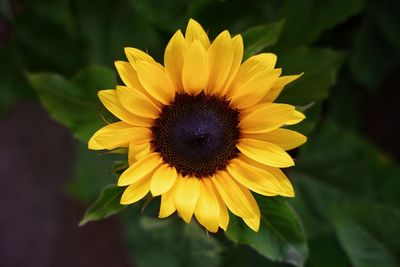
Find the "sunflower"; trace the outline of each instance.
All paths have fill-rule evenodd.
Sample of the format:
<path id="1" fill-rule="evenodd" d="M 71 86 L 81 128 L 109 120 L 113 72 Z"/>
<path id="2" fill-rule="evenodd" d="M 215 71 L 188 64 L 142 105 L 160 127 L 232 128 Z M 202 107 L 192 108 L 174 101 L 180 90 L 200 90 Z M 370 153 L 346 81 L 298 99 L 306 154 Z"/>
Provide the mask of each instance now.
<path id="1" fill-rule="evenodd" d="M 146 53 L 134 48 L 124 48 L 129 62 L 118 61 L 114 63 L 125 86 L 119 86 L 115 89 L 99 91 L 98 95 L 104 106 L 120 120 L 98 130 L 89 141 L 89 148 L 96 150 L 111 150 L 121 147 L 128 148 L 129 167 L 119 176 L 118 185 L 126 187 L 120 202 L 125 205 L 131 204 L 143 198 L 150 192 L 152 196 L 161 196 L 159 218 L 166 218 L 176 211 L 187 224 L 193 216 L 210 232 L 217 232 L 219 227 L 226 231 L 229 221 L 229 210 L 235 215 L 241 217 L 251 229 L 258 232 L 260 221 L 260 210 L 250 190 L 260 195 L 294 197 L 293 186 L 280 168 L 294 166 L 294 161 L 286 151 L 297 147 L 306 141 L 306 136 L 282 127 L 300 122 L 305 116 L 290 105 L 273 103 L 285 85 L 296 79 L 301 75 L 281 76 L 281 68 L 275 68 L 277 57 L 269 52 L 253 56 L 243 62 L 243 41 L 241 35 L 231 36 L 227 30 L 220 33 L 212 43 L 199 23 L 190 19 L 184 36 L 179 29 L 172 37 L 165 50 L 163 66 Z"/>

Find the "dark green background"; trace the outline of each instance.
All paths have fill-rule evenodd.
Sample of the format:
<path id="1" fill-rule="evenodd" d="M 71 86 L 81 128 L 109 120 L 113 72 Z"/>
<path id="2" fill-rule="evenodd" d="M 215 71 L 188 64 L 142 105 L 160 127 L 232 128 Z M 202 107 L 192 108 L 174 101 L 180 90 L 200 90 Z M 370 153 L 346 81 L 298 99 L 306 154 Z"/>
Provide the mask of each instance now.
<path id="1" fill-rule="evenodd" d="M 59 0 L 11 1 L 1 0 L 0 5 L 0 136 L 2 232 L 0 256 L 5 266 L 286 266 L 334 267 L 341 266 L 368 267 L 400 266 L 400 170 L 398 164 L 400 153 L 399 131 L 400 67 L 400 1 L 352 0 L 219 1 L 207 0 L 185 1 L 150 0 L 146 1 L 122 0 L 76 1 Z M 103 124 L 102 116 L 111 116 L 98 104 L 96 90 L 114 87 L 118 82 L 112 62 L 125 59 L 122 48 L 129 46 L 146 50 L 161 63 L 164 49 L 169 39 L 178 28 L 184 29 L 190 17 L 200 22 L 213 38 L 221 31 L 227 29 L 233 34 L 244 33 L 246 56 L 263 51 L 273 52 L 278 55 L 278 65 L 287 74 L 305 73 L 303 77 L 286 89 L 277 101 L 295 105 L 307 114 L 307 119 L 295 128 L 310 137 L 308 143 L 293 153 L 297 166 L 287 171 L 295 187 L 296 198 L 286 201 L 281 198 L 259 198 L 264 220 L 259 234 L 254 234 L 232 215 L 228 234 L 220 233 L 209 237 L 196 223 L 186 225 L 175 217 L 167 220 L 156 220 L 157 200 L 150 202 L 142 215 L 140 210 L 144 202 L 125 209 L 120 216 L 76 228 L 85 208 L 96 199 L 103 187 L 117 181 L 111 170 L 121 165 L 125 159 L 122 155 L 100 155 L 87 151 L 85 140 Z M 97 213 L 101 217 L 120 210 L 118 203 L 113 203 Z M 75 138 L 62 127 L 50 120 L 49 116 L 68 129 Z M 121 193 L 111 188 L 105 196 Z"/>

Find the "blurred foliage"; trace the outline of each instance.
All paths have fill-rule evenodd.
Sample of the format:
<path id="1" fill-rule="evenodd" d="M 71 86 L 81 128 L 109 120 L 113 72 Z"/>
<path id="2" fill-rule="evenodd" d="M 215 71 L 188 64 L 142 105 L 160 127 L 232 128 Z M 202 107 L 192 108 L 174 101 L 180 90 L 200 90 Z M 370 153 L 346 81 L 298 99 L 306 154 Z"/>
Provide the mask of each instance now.
<path id="1" fill-rule="evenodd" d="M 103 218 L 123 210 L 116 200 L 121 191 L 113 185 L 116 175 L 126 159 L 120 155 L 100 155 L 87 151 L 86 142 L 94 131 L 114 118 L 100 105 L 96 95 L 97 90 L 112 88 L 118 83 L 113 66 L 113 61 L 125 59 L 122 48 L 130 46 L 145 50 L 161 62 L 165 45 L 175 30 L 184 28 L 188 19 L 192 16 L 208 29 L 211 38 L 224 29 L 228 29 L 234 34 L 243 33 L 246 57 L 262 51 L 272 51 L 278 55 L 278 66 L 283 68 L 284 74 L 304 74 L 300 79 L 287 87 L 277 101 L 289 103 L 305 110 L 308 119 L 294 128 L 308 135 L 310 141 L 296 153 L 296 167 L 287 171 L 295 186 L 296 197 L 287 201 L 281 198 L 258 198 L 263 215 L 261 230 L 257 235 L 244 226 L 242 222 L 232 215 L 229 231 L 208 237 L 196 223 L 184 224 L 175 216 L 161 221 L 157 217 L 157 201 L 148 199 L 121 212 L 126 231 L 126 242 L 136 266 L 297 266 L 324 267 L 351 266 L 358 267 L 381 266 L 398 266 L 400 261 L 400 219 L 399 208 L 400 169 L 392 159 L 363 136 L 363 124 L 364 100 L 381 94 L 385 89 L 381 84 L 399 68 L 400 52 L 400 2 L 395 0 L 382 1 L 374 0 L 301 0 L 255 0 L 248 3 L 238 0 L 154 1 L 114 0 L 84 1 L 72 0 L 0 1 L 0 112 L 3 116 L 9 107 L 19 99 L 38 99 L 53 118 L 71 130 L 77 139 L 76 152 L 75 179 L 67 186 L 71 195 L 87 203 L 93 202 L 102 188 L 107 187 L 88 210 L 83 223 Z M 144 211 L 140 211 L 141 205 L 146 205 Z"/>
<path id="2" fill-rule="evenodd" d="M 398 63 L 400 59 L 400 19 L 398 15 L 400 8 L 400 2 L 395 0 L 391 0 L 383 2 L 376 0 L 369 0 L 365 13 L 362 19 L 362 23 L 358 31 L 355 33 L 352 51 L 350 58 L 350 66 L 354 79 L 370 91 L 374 91 L 378 90 L 380 84 L 394 68 L 398 67 Z"/>
<path id="3" fill-rule="evenodd" d="M 123 210 L 127 206 L 120 205 L 120 201 L 124 188 L 112 184 L 105 187 L 104 188 L 96 201 L 89 207 L 85 213 L 83 218 L 79 224 L 79 226 L 83 226 L 89 222 L 99 220 L 106 218 Z"/>
<path id="4" fill-rule="evenodd" d="M 107 153 L 99 154 L 95 151 L 88 150 L 87 143 L 77 142 L 75 150 L 74 179 L 67 185 L 67 192 L 75 198 L 85 202 L 89 202 L 93 201 L 102 189 L 106 186 L 115 182 L 116 175 L 112 171 L 116 164 L 114 162 L 121 160 L 121 156 L 116 154 L 111 154 Z"/>
<path id="5" fill-rule="evenodd" d="M 267 47 L 275 44 L 279 39 L 282 30 L 284 25 L 284 20 L 276 23 L 272 23 L 268 25 L 255 26 L 244 32 L 242 35 L 245 46 L 243 60 L 247 59 L 250 56 L 258 53 Z"/>
<path id="6" fill-rule="evenodd" d="M 176 216 L 161 220 L 157 218 L 158 209 L 158 205 L 152 201 L 144 206 L 141 210 L 139 206 L 134 207 L 128 212 L 124 214 L 123 218 L 126 225 L 126 237 L 128 247 L 132 253 L 131 257 L 138 265 L 146 267 L 159 266 L 173 267 L 178 266 L 191 266 L 198 267 L 202 266 L 217 267 L 221 261 L 221 254 L 223 249 L 220 243 L 215 237 L 207 235 L 205 231 L 194 222 L 188 224 L 182 223 L 181 219 Z"/>
<path id="7" fill-rule="evenodd" d="M 238 218 L 231 216 L 227 236 L 234 241 L 239 243 L 246 244 L 254 248 L 264 256 L 275 261 L 286 262 L 298 266 L 302 266 L 308 254 L 308 250 L 302 225 L 297 215 L 288 203 L 278 197 L 273 198 L 257 197 L 257 201 L 261 211 L 261 217 L 260 230 L 256 233 L 250 229 L 243 223 L 239 222 Z"/>
<path id="8" fill-rule="evenodd" d="M 90 136 L 98 129 L 104 125 L 104 117 L 102 120 L 101 113 L 102 106 L 97 96 L 97 91 L 101 88 L 115 88 L 116 84 L 114 72 L 104 67 L 99 67 L 93 66 L 80 72 L 69 81 L 66 80 L 58 74 L 44 73 L 27 75 L 29 80 L 36 91 L 42 104 L 49 112 L 52 117 L 70 129 L 77 138 L 85 142 L 89 140 Z"/>
<path id="9" fill-rule="evenodd" d="M 400 227 L 398 213 L 398 207 L 400 199 L 397 190 L 400 185 L 400 169 L 384 155 L 356 133 L 344 129 L 332 122 L 327 122 L 310 137 L 310 141 L 301 149 L 297 164 L 291 175 L 295 183 L 297 196 L 290 201 L 302 219 L 310 242 L 310 266 L 319 266 L 325 260 L 323 254 L 319 253 L 322 237 L 342 245 L 328 249 L 332 252 L 341 254 L 343 249 L 354 266 L 397 266 L 395 257 L 399 256 L 397 243 L 399 239 L 390 237 L 400 235 Z M 332 266 L 342 266 L 344 261 L 343 255 L 332 262 Z M 313 244 L 317 247 L 313 255 Z"/>

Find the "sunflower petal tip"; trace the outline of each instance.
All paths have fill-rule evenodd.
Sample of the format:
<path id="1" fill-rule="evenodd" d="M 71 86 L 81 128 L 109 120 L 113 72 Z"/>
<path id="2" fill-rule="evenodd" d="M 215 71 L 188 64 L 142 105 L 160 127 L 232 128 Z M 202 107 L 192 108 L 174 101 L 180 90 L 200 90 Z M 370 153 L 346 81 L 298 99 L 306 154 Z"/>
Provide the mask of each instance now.
<path id="1" fill-rule="evenodd" d="M 292 187 L 288 188 L 286 189 L 288 190 L 284 190 L 286 191 L 280 193 L 279 195 L 286 197 L 294 198 L 295 197 L 295 193 Z"/>
<path id="2" fill-rule="evenodd" d="M 125 190 L 121 197 L 120 202 L 121 205 L 127 205 L 131 203 L 129 202 L 127 197 L 126 196 L 126 192 Z"/>
<path id="3" fill-rule="evenodd" d="M 105 94 L 105 91 L 104 93 L 105 90 L 101 90 L 97 92 L 97 95 L 99 98 Z"/>
<path id="4" fill-rule="evenodd" d="M 118 180 L 117 182 L 117 186 L 122 187 L 120 186 L 125 186 L 130 185 L 126 183 L 126 180 L 124 174 L 121 174 L 121 175 Z"/>
<path id="5" fill-rule="evenodd" d="M 195 19 L 191 18 L 189 18 L 188 24 L 194 23 L 195 24 L 199 24 Z"/>
<path id="6" fill-rule="evenodd" d="M 236 38 L 240 40 L 243 40 L 242 34 L 238 33 L 240 34 L 236 34 L 233 38 L 233 39 Z"/>
<path id="7" fill-rule="evenodd" d="M 88 143 L 88 149 L 92 150 L 96 150 L 97 145 L 98 145 L 94 138 L 95 137 L 91 137 Z"/>
<path id="8" fill-rule="evenodd" d="M 174 34 L 171 39 L 172 40 L 178 37 L 181 38 L 185 39 L 184 38 L 184 37 L 183 33 L 181 29 L 178 29 Z"/>
<path id="9" fill-rule="evenodd" d="M 226 224 L 220 224 L 219 227 L 220 228 L 224 231 L 226 232 L 228 227 L 228 225 Z"/>
<path id="10" fill-rule="evenodd" d="M 201 24 L 194 19 L 192 18 L 190 18 L 187 25 L 186 31 L 187 33 L 188 29 L 201 27 Z"/>
<path id="11" fill-rule="evenodd" d="M 154 186 L 152 189 L 152 183 L 150 186 L 150 193 L 151 193 L 153 197 L 160 196 L 162 193 L 155 189 Z"/>
<path id="12" fill-rule="evenodd" d="M 252 229 L 253 231 L 257 233 L 259 231 L 260 223 L 260 218 L 261 220 L 260 216 L 255 217 L 257 218 L 243 218 L 244 222 L 246 223 L 248 227 Z"/>
<path id="13" fill-rule="evenodd" d="M 224 30 L 221 34 L 222 35 L 225 37 L 228 37 L 229 35 L 229 39 L 231 37 L 230 32 L 228 30 Z"/>
<path id="14" fill-rule="evenodd" d="M 181 214 L 181 217 L 185 223 L 189 224 L 191 222 L 192 216 L 188 217 L 189 216 L 182 216 Z"/>

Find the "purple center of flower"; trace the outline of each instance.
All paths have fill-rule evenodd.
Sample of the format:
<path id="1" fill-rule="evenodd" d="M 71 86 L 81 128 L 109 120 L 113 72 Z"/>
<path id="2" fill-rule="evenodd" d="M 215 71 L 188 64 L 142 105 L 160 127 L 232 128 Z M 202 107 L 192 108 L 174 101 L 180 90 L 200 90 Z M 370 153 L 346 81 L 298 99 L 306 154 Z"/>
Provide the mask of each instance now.
<path id="1" fill-rule="evenodd" d="M 188 175 L 199 177 L 207 177 L 213 175 L 216 171 L 225 169 L 228 162 L 237 156 L 238 151 L 236 145 L 239 135 L 239 130 L 238 126 L 239 118 L 239 112 L 229 106 L 229 102 L 224 99 L 212 96 L 207 96 L 202 93 L 196 96 L 191 96 L 187 94 L 178 94 L 173 103 L 163 108 L 160 117 L 156 120 L 152 129 L 153 137 L 152 144 L 155 151 L 160 153 L 165 162 L 175 167 L 183 176 Z"/>

